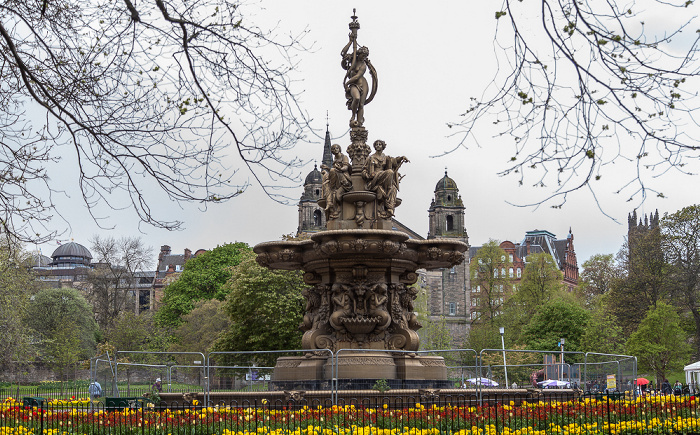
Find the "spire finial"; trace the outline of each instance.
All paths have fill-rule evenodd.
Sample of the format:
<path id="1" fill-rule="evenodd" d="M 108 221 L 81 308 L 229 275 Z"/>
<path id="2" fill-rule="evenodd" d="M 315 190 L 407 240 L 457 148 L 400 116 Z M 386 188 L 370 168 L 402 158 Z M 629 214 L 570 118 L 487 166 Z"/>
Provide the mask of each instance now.
<path id="1" fill-rule="evenodd" d="M 327 109 L 326 118 L 327 124 L 326 122 L 327 128 L 327 132 L 329 128 L 329 113 Z"/>

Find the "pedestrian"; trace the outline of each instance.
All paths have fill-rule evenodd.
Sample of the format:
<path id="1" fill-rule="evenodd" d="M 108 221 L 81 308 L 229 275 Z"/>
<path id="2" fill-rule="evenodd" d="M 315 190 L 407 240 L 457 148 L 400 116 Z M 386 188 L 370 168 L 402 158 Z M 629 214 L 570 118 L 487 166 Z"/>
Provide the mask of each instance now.
<path id="1" fill-rule="evenodd" d="M 662 384 L 661 387 L 661 393 L 665 395 L 672 394 L 672 389 L 670 384 L 667 379 L 664 379 Z"/>
<path id="2" fill-rule="evenodd" d="M 673 387 L 673 391 L 674 395 L 681 395 L 683 391 L 683 387 L 679 380 L 676 380 L 676 381 Z"/>
<path id="3" fill-rule="evenodd" d="M 154 384 L 153 385 L 153 389 L 160 393 L 162 392 L 162 389 L 161 378 L 157 378 Z"/>
<path id="4" fill-rule="evenodd" d="M 89 394 L 93 400 L 94 399 L 101 397 L 102 393 L 101 385 L 96 380 L 89 385 L 88 390 Z"/>

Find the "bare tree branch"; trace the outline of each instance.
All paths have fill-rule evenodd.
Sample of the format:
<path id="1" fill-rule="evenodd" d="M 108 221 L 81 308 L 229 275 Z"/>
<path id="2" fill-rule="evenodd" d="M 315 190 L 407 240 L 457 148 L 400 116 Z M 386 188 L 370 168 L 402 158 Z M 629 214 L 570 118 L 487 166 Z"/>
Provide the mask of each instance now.
<path id="1" fill-rule="evenodd" d="M 50 182 L 49 167 L 75 165 L 75 178 L 83 200 L 98 224 L 106 216 L 104 205 L 115 209 L 132 208 L 143 222 L 173 230 L 182 223 L 165 219 L 152 209 L 153 199 L 164 194 L 173 201 L 220 202 L 239 196 L 249 184 L 237 171 L 241 165 L 273 198 L 279 199 L 270 188 L 295 178 L 300 161 L 286 153 L 305 134 L 307 119 L 290 84 L 297 51 L 305 49 L 293 34 L 286 39 L 245 21 L 244 6 L 223 0 L 120 2 L 70 0 L 44 3 L 45 10 L 18 0 L 9 0 L 0 6 L 0 202 L 4 206 L 0 221 L 3 231 L 27 242 L 43 242 L 55 236 L 48 222 L 57 214 L 51 195 L 69 188 Z"/>
<path id="2" fill-rule="evenodd" d="M 669 171 L 693 172 L 687 165 L 696 162 L 700 156 L 699 126 L 696 116 L 698 96 L 690 81 L 696 82 L 700 72 L 698 57 L 699 33 L 690 25 L 698 25 L 697 17 L 693 16 L 660 33 L 646 28 L 644 18 L 653 20 L 659 16 L 677 17 L 679 13 L 692 14 L 691 1 L 633 1 L 622 3 L 609 0 L 540 0 L 538 10 L 530 3 L 511 0 L 504 0 L 502 8 L 494 14 L 498 24 L 495 40 L 496 53 L 505 57 L 507 65 L 499 65 L 498 73 L 483 98 L 472 100 L 461 121 L 450 124 L 461 138 L 460 146 L 467 146 L 487 118 L 497 127 L 496 141 L 513 143 L 513 151 L 500 175 L 515 175 L 521 184 L 528 183 L 546 190 L 541 200 L 528 205 L 562 207 L 570 193 L 586 187 L 597 199 L 596 192 L 611 186 L 595 182 L 620 170 L 613 163 L 630 162 L 636 169 L 621 186 L 613 187 L 613 191 L 624 195 L 626 200 L 645 199 L 648 194 L 665 195 L 654 187 L 653 179 Z M 654 17 L 646 12 L 646 8 L 654 10 Z"/>

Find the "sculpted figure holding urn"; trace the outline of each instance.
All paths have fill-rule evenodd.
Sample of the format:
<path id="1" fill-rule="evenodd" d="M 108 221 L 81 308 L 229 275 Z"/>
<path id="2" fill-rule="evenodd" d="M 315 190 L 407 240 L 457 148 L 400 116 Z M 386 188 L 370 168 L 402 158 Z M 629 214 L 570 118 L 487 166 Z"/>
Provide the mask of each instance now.
<path id="1" fill-rule="evenodd" d="M 388 219 L 394 215 L 394 210 L 397 205 L 397 194 L 401 177 L 398 171 L 403 163 L 408 163 L 409 161 L 405 156 L 393 157 L 385 155 L 383 151 L 386 147 L 386 142 L 377 139 L 374 143 L 375 153 L 370 156 L 366 162 L 362 172 L 363 177 L 366 181 L 366 190 L 374 191 L 377 195 L 378 209 L 378 215 L 383 218 Z"/>
<path id="2" fill-rule="evenodd" d="M 322 195 L 326 202 L 325 207 L 326 215 L 327 219 L 334 219 L 340 216 L 342 208 L 342 194 L 351 190 L 352 186 L 350 175 L 350 165 L 348 157 L 342 153 L 340 145 L 335 144 L 330 148 L 334 158 L 331 168 L 325 165 L 321 165 L 322 173 Z"/>

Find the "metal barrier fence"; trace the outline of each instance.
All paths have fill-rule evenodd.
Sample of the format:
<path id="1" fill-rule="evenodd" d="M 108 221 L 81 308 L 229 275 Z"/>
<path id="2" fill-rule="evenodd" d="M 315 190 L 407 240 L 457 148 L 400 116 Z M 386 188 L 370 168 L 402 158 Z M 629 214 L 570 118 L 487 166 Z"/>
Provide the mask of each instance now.
<path id="1" fill-rule="evenodd" d="M 339 383 L 339 362 L 346 353 L 382 352 L 397 356 L 443 356 L 448 378 L 438 388 L 475 387 L 479 398 L 492 387 L 507 389 L 529 387 L 544 387 L 536 382 L 548 380 L 561 382 L 568 386 L 579 388 L 585 392 L 614 391 L 620 392 L 629 391 L 634 395 L 640 392 L 636 385 L 636 358 L 632 356 L 574 352 L 553 352 L 513 349 L 485 349 L 480 352 L 470 349 L 430 350 L 410 352 L 396 350 L 384 351 L 365 349 L 341 349 L 334 353 L 329 350 L 317 350 L 313 353 L 330 361 L 325 369 L 325 380 L 314 385 L 290 388 L 275 386 L 273 364 L 278 357 L 308 355 L 310 351 L 298 350 L 284 350 L 272 352 L 214 352 L 207 355 L 196 352 L 137 352 L 121 351 L 96 357 L 91 360 L 89 382 L 99 382 L 102 389 L 101 395 L 109 397 L 136 397 L 153 393 L 153 383 L 160 378 L 162 393 L 202 393 L 206 403 L 212 403 L 211 392 L 252 392 L 276 389 L 327 390 L 338 404 L 338 391 L 348 389 L 348 383 Z M 52 394 L 18 389 L 5 392 L 5 396 L 58 396 L 58 391 Z M 353 388 L 382 389 L 370 372 L 363 384 L 356 379 Z M 392 381 L 383 386 L 390 388 L 416 388 L 407 382 Z M 80 398 L 80 393 L 76 390 L 73 395 Z"/>
<path id="2" fill-rule="evenodd" d="M 411 395 L 400 397 L 379 396 L 372 399 L 360 396 L 341 400 L 337 405 L 331 399 L 289 399 L 218 402 L 207 408 L 198 403 L 170 404 L 167 410 L 145 401 L 134 400 L 121 403 L 99 401 L 76 406 L 52 404 L 45 401 L 7 402 L 0 403 L 0 433 L 143 434 L 215 434 L 242 433 L 269 434 L 281 430 L 285 433 L 381 433 L 401 434 L 418 433 L 462 434 L 467 435 L 512 433 L 533 434 L 585 433 L 590 435 L 630 433 L 641 434 L 693 434 L 700 431 L 700 401 L 689 395 L 647 396 L 636 398 L 604 395 L 574 398 L 554 393 L 538 399 L 521 400 L 505 393 L 499 402 L 480 404 L 473 396 L 458 393 L 439 396 Z"/>

